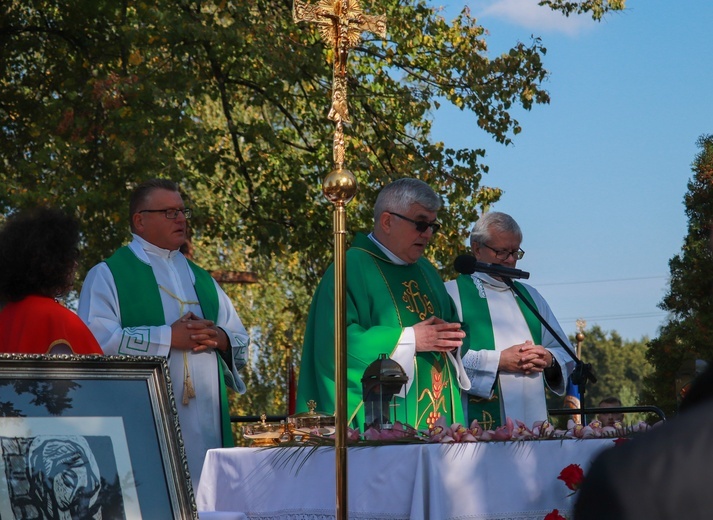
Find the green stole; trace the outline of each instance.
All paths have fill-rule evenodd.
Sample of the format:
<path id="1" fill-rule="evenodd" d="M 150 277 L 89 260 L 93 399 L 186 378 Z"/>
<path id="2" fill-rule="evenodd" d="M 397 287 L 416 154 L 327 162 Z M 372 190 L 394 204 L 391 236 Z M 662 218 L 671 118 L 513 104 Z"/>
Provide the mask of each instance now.
<path id="1" fill-rule="evenodd" d="M 421 430 L 432 427 L 437 419 L 443 415 L 448 426 L 463 419 L 459 392 L 452 391 L 458 387 L 457 377 L 446 355 L 438 352 L 418 352 L 414 358 L 414 380 L 406 397 L 406 408 L 407 418 L 403 413 L 403 407 L 397 405 L 396 418 Z M 366 249 L 361 250 L 369 254 L 369 258 L 378 272 L 393 305 L 393 312 L 398 321 L 398 328 L 410 327 L 432 316 L 448 317 L 448 310 L 441 307 L 437 293 L 420 263 L 398 265 L 382 257 L 383 253 L 379 250 L 377 254 Z M 362 400 L 354 413 L 361 412 Z M 398 404 L 403 398 L 396 398 Z"/>
<path id="2" fill-rule="evenodd" d="M 487 299 L 481 295 L 471 276 L 462 274 L 456 279 L 462 308 L 463 328 L 470 339 L 470 345 L 473 350 L 495 350 L 494 336 L 491 317 Z M 491 429 L 501 424 L 500 403 L 500 389 L 496 378 L 497 388 L 494 388 L 492 397 L 487 399 L 472 395 L 468 395 L 467 413 L 469 423 L 476 419 L 484 429 Z M 542 341 L 542 329 L 541 324 L 535 315 L 521 298 L 514 295 L 532 336 L 533 342 L 539 346 Z M 535 303 L 528 291 L 521 283 L 514 281 L 514 283 L 527 300 L 536 308 Z"/>
<path id="3" fill-rule="evenodd" d="M 111 257 L 105 260 L 114 278 L 121 314 L 121 328 L 147 326 L 159 326 L 166 325 L 159 289 L 152 268 L 137 258 L 128 246 L 122 246 Z M 187 259 L 189 265 L 195 277 L 195 289 L 204 318 L 216 322 L 219 308 L 218 294 L 210 274 Z M 218 373 L 223 447 L 234 447 L 228 404 L 227 389 L 223 372 L 229 369 L 218 353 L 216 352 Z"/>

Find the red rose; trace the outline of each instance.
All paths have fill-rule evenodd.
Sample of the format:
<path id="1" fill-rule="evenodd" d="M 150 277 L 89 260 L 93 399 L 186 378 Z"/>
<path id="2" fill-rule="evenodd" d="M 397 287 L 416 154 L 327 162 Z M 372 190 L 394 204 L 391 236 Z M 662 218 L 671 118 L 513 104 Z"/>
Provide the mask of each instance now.
<path id="1" fill-rule="evenodd" d="M 569 466 L 565 467 L 557 478 L 563 481 L 568 488 L 573 491 L 577 491 L 581 485 L 584 475 L 582 468 L 577 464 L 570 464 Z"/>
<path id="2" fill-rule="evenodd" d="M 544 518 L 544 520 L 566 520 L 566 518 L 559 514 L 559 513 L 558 509 L 554 509 L 553 511 L 547 514 Z"/>

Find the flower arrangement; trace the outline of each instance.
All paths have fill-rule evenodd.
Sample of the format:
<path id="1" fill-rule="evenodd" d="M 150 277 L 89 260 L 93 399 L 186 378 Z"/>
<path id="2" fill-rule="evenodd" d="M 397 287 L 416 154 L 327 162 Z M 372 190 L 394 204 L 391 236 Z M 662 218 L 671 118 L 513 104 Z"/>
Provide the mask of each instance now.
<path id="1" fill-rule="evenodd" d="M 601 422 L 596 420 L 585 426 L 569 421 L 566 430 L 557 429 L 547 421 L 539 421 L 534 423 L 531 429 L 522 422 L 508 418 L 505 424 L 492 430 L 484 430 L 479 424 L 477 420 L 472 422 L 468 428 L 458 423 L 447 427 L 443 418 L 439 418 L 427 434 L 429 442 L 447 442 L 509 441 L 524 440 L 565 439 L 570 438 L 577 439 L 622 437 L 645 431 L 652 427 L 643 421 L 627 428 L 619 424 L 612 426 L 603 426 Z"/>
<path id="2" fill-rule="evenodd" d="M 363 442 L 369 443 L 408 442 L 452 443 L 562 439 L 620 438 L 648 430 L 652 427 L 643 421 L 626 427 L 617 422 L 614 426 L 604 426 L 599 420 L 594 420 L 588 425 L 582 425 L 569 420 L 566 430 L 557 429 L 547 421 L 538 421 L 530 428 L 520 421 L 508 418 L 505 424 L 491 430 L 484 430 L 476 419 L 468 426 L 457 423 L 448 426 L 444 418 L 440 417 L 428 431 L 419 431 L 408 425 L 396 421 L 391 428 L 369 428 L 362 435 L 358 429 L 348 429 L 347 440 L 352 443 Z M 310 432 L 310 438 L 323 437 L 317 430 Z"/>

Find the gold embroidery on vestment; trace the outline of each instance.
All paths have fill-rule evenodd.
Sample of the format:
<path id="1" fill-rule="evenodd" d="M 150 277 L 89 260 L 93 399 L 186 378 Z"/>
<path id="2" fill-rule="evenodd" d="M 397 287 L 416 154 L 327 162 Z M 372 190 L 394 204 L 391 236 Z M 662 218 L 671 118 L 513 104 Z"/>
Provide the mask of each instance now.
<path id="1" fill-rule="evenodd" d="M 435 357 L 433 365 L 430 370 L 431 382 L 431 388 L 427 388 L 423 389 L 417 401 L 419 410 L 421 409 L 420 403 L 427 397 L 428 403 L 420 417 L 416 418 L 419 425 L 427 411 L 429 416 L 425 419 L 430 429 L 442 415 L 441 408 L 444 412 L 448 412 L 444 394 L 442 390 L 450 385 L 450 381 L 448 380 L 449 368 L 443 369 L 439 357 Z"/>
<path id="2" fill-rule="evenodd" d="M 427 316 L 434 314 L 434 308 L 430 300 L 427 295 L 421 293 L 417 281 L 412 280 L 401 283 L 405 288 L 402 299 L 407 304 L 406 308 L 410 311 L 418 314 L 418 315 L 421 320 L 425 320 Z"/>

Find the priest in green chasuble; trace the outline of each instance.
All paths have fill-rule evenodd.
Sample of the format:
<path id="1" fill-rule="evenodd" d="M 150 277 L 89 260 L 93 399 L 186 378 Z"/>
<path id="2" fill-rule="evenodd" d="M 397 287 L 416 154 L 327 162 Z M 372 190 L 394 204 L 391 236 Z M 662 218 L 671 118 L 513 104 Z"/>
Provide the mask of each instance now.
<path id="1" fill-rule="evenodd" d="M 465 338 L 456 310 L 435 267 L 421 256 L 438 227 L 437 212 L 441 206 L 441 199 L 425 182 L 405 177 L 385 186 L 378 195 L 374 210 L 374 230 L 368 235 L 357 233 L 346 255 L 347 286 L 346 291 L 346 321 L 348 414 L 350 426 L 363 431 L 365 419 L 361 379 L 367 367 L 384 353 L 400 364 L 408 376 L 408 382 L 396 398 L 397 406 L 391 418 L 421 429 L 426 429 L 442 416 L 448 424 L 464 421 L 460 392 L 469 389 L 470 383 L 460 358 Z M 319 409 L 330 414 L 335 408 L 334 311 L 334 271 L 331 265 L 317 288 L 311 304 L 303 347 L 297 395 L 297 412 L 307 411 L 307 401 L 315 400 Z"/>

